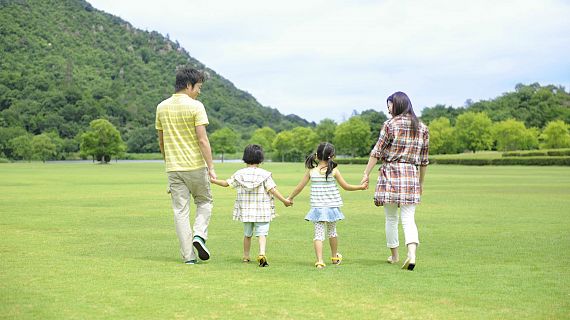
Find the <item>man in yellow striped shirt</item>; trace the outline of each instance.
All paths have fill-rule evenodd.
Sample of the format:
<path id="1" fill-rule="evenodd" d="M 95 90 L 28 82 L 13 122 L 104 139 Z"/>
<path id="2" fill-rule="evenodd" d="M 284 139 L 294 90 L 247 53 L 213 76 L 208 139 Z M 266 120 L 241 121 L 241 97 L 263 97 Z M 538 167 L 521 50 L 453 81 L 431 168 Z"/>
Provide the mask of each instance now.
<path id="1" fill-rule="evenodd" d="M 175 94 L 163 101 L 157 106 L 155 126 L 158 132 L 160 150 L 165 161 L 174 214 L 176 232 L 179 239 L 181 254 L 186 264 L 195 264 L 197 260 L 194 248 L 198 251 L 198 257 L 202 260 L 209 260 L 210 254 L 205 244 L 208 237 L 208 227 L 212 210 L 212 200 L 209 177 L 216 179 L 209 140 L 206 131 L 206 127 L 209 123 L 205 109 L 202 103 L 196 99 L 206 78 L 204 72 L 188 67 L 183 67 L 176 73 Z M 193 229 L 190 223 L 190 200 L 192 196 L 196 205 L 196 211 Z"/>

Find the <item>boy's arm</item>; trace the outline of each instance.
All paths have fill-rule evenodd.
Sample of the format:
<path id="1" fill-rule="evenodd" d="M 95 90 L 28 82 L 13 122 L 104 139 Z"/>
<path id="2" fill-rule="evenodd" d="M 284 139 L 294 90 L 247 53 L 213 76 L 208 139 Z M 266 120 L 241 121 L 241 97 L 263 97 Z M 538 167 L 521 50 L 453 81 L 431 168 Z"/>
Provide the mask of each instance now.
<path id="1" fill-rule="evenodd" d="M 286 207 L 291 206 L 292 202 L 288 199 L 287 199 L 278 191 L 276 187 L 268 191 L 280 200 Z"/>
<path id="2" fill-rule="evenodd" d="M 229 184 L 226 180 L 214 179 L 210 178 L 210 181 L 215 184 L 223 187 L 228 187 L 229 185 Z"/>
<path id="3" fill-rule="evenodd" d="M 307 169 L 304 176 L 303 177 L 299 183 L 295 188 L 292 193 L 288 196 L 288 199 L 292 201 L 294 197 L 298 195 L 303 189 L 306 185 L 310 179 L 310 171 Z"/>
<path id="4" fill-rule="evenodd" d="M 337 168 L 335 171 L 335 177 L 340 186 L 345 190 L 348 191 L 365 190 L 367 187 L 368 182 L 365 182 L 360 185 L 352 185 L 347 183 L 342 176 L 338 170 Z"/>

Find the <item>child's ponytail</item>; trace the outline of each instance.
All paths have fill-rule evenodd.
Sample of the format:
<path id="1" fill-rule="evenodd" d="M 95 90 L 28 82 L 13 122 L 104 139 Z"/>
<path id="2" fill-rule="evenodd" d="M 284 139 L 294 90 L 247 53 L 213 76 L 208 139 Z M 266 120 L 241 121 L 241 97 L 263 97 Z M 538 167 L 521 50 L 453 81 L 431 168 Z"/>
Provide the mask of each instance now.
<path id="1" fill-rule="evenodd" d="M 316 167 L 318 163 L 316 159 L 316 155 L 317 154 L 313 153 L 306 158 L 305 165 L 306 168 L 311 169 Z"/>
<path id="2" fill-rule="evenodd" d="M 332 160 L 332 158 L 331 157 L 328 161 L 326 174 L 325 175 L 325 180 L 328 180 L 328 175 L 332 173 L 333 169 L 337 167 L 337 163 Z"/>

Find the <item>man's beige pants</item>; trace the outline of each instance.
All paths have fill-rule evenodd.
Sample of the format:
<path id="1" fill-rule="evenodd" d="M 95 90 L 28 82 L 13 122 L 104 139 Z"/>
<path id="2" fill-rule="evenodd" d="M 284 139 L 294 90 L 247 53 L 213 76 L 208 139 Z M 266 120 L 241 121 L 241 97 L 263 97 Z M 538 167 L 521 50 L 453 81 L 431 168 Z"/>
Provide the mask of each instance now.
<path id="1" fill-rule="evenodd" d="M 192 260 L 196 260 L 196 255 L 193 248 L 193 236 L 199 236 L 206 240 L 208 236 L 208 226 L 212 211 L 212 200 L 210 184 L 206 167 L 191 171 L 181 171 L 167 172 L 169 188 L 171 194 L 173 211 L 176 230 L 180 245 L 180 251 L 184 261 Z M 196 205 L 196 213 L 193 228 L 190 223 L 190 198 L 193 197 Z"/>

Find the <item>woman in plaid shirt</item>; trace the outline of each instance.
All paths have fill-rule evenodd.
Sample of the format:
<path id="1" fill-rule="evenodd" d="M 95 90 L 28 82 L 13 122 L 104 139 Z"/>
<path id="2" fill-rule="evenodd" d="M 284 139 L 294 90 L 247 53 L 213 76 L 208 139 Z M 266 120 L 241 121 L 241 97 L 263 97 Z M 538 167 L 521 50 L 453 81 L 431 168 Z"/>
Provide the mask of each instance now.
<path id="1" fill-rule="evenodd" d="M 379 175 L 375 192 L 374 201 L 376 206 L 384 206 L 386 221 L 386 232 L 387 246 L 392 251 L 387 260 L 388 263 L 395 263 L 399 261 L 398 249 L 399 245 L 398 236 L 398 217 L 397 210 L 399 206 L 408 253 L 402 269 L 413 270 L 416 263 L 416 249 L 419 244 L 418 230 L 415 221 L 415 206 L 419 204 L 428 163 L 429 133 L 427 126 L 420 122 L 414 113 L 411 102 L 407 95 L 402 92 L 396 92 L 387 98 L 388 111 L 393 117 L 384 123 L 377 142 L 371 153 L 363 178 L 362 183 L 368 182 L 370 172 L 380 158 L 382 164 L 379 169 Z"/>

